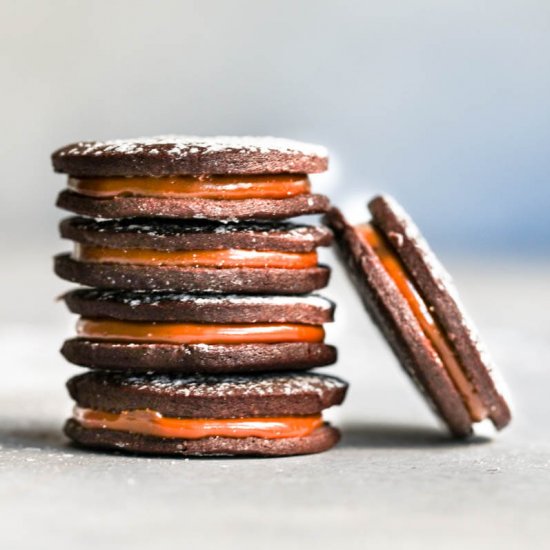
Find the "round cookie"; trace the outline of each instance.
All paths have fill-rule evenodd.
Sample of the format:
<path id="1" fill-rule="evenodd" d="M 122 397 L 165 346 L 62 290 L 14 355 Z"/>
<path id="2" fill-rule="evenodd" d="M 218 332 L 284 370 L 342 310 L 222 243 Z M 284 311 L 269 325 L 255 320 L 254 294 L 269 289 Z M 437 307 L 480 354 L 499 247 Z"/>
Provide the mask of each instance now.
<path id="1" fill-rule="evenodd" d="M 150 216 L 169 218 L 202 219 L 217 220 L 225 222 L 247 220 L 280 220 L 305 215 L 326 213 L 330 206 L 330 201 L 326 196 L 317 194 L 303 194 L 281 199 L 254 198 L 235 200 L 220 200 L 200 198 L 184 198 L 125 196 L 120 196 L 108 199 L 88 197 L 66 189 L 59 193 L 56 205 L 60 208 L 82 215 L 99 219 Z"/>
<path id="2" fill-rule="evenodd" d="M 421 292 L 441 326 L 452 342 L 454 349 L 467 376 L 472 382 L 482 401 L 486 404 L 489 417 L 498 429 L 505 427 L 511 421 L 511 412 L 492 374 L 496 370 L 478 335 L 477 331 L 461 303 L 450 275 L 440 263 L 413 221 L 398 203 L 390 196 L 379 196 L 370 201 L 369 208 L 376 226 L 381 229 L 398 252 L 412 279 Z"/>
<path id="3" fill-rule="evenodd" d="M 274 174 L 289 173 L 294 174 L 323 172 L 328 168 L 328 157 L 326 149 L 320 146 L 286 139 L 269 137 L 240 137 L 224 136 L 206 137 L 173 135 L 143 138 L 103 141 L 85 141 L 70 144 L 54 152 L 52 158 L 54 170 L 80 177 L 149 176 L 156 177 L 175 175 L 185 175 Z"/>
<path id="4" fill-rule="evenodd" d="M 325 287 L 328 283 L 330 272 L 328 267 L 320 265 L 316 267 L 301 269 L 249 268 L 207 268 L 168 266 L 159 266 L 124 264 L 83 262 L 72 259 L 70 254 L 59 254 L 54 259 L 54 272 L 63 279 L 93 287 L 137 290 L 178 290 L 195 293 L 277 294 L 305 294 Z"/>
<path id="5" fill-rule="evenodd" d="M 312 255 L 317 246 L 330 244 L 332 237 L 330 230 L 319 227 L 292 224 L 256 223 L 226 224 L 202 221 L 146 219 L 131 219 L 100 221 L 77 218 L 69 218 L 61 223 L 61 235 L 79 243 L 76 257 L 61 255 L 56 258 L 56 271 L 61 277 L 90 286 L 105 288 L 176 290 L 199 292 L 296 294 L 305 293 L 325 286 L 329 275 L 328 268 L 316 265 L 316 256 Z M 173 258 L 178 251 L 188 252 L 185 265 L 179 265 Z M 210 257 L 205 265 L 200 264 L 200 258 L 206 256 L 203 251 L 211 251 L 221 257 L 215 261 Z M 227 255 L 234 257 L 239 250 L 252 260 L 240 259 L 233 265 Z M 281 263 L 273 266 L 273 254 L 278 255 Z M 163 260 L 159 260 L 159 250 L 168 253 Z M 138 250 L 137 259 L 131 259 L 132 249 Z M 91 250 L 94 258 L 90 259 L 85 253 Z M 247 265 L 246 261 L 257 262 Z"/>
<path id="6" fill-rule="evenodd" d="M 83 337 L 67 340 L 61 350 L 66 359 L 79 365 L 97 369 L 191 373 L 230 373 L 281 370 L 303 370 L 336 362 L 336 349 L 321 342 L 235 343 L 227 344 L 180 344 L 152 342 L 120 342 L 115 339 L 99 341 Z M 169 322 L 211 324 L 283 324 L 320 325 L 333 319 L 334 303 L 319 296 L 250 296 L 228 295 L 195 295 L 164 292 L 111 291 L 95 289 L 79 289 L 66 294 L 64 298 L 70 310 L 90 319 L 113 319 L 133 322 Z"/>
<path id="7" fill-rule="evenodd" d="M 117 414 L 134 410 L 149 410 L 166 417 L 177 419 L 193 418 L 202 419 L 297 417 L 320 414 L 322 410 L 343 401 L 347 387 L 346 383 L 337 378 L 313 374 L 303 374 L 220 377 L 174 377 L 154 375 L 127 376 L 92 372 L 72 378 L 67 385 L 77 407 Z M 65 424 L 65 432 L 76 444 L 86 447 L 146 454 L 162 454 L 188 456 L 279 456 L 314 453 L 326 450 L 336 444 L 340 433 L 326 423 L 299 437 L 268 438 L 264 437 L 210 436 L 193 439 L 159 437 L 133 431 L 83 426 L 77 418 L 71 418 Z"/>
<path id="8" fill-rule="evenodd" d="M 78 406 L 112 412 L 149 409 L 169 417 L 182 418 L 231 418 L 254 417 L 299 416 L 318 414 L 324 409 L 340 404 L 344 400 L 347 384 L 337 377 L 313 373 L 293 374 L 268 373 L 264 374 L 231 376 L 193 376 L 150 374 L 128 375 L 120 373 L 92 371 L 72 377 L 67 383 L 69 394 Z"/>
<path id="9" fill-rule="evenodd" d="M 421 328 L 401 295 L 383 268 L 372 248 L 365 246 L 356 233 L 353 226 L 349 225 L 339 210 L 333 209 L 326 218 L 335 233 L 338 251 L 359 293 L 369 315 L 385 337 L 404 369 L 437 413 L 457 436 L 465 436 L 471 433 L 472 425 L 468 412 L 440 360 L 431 348 Z"/>
<path id="10" fill-rule="evenodd" d="M 87 218 L 74 217 L 63 220 L 60 224 L 60 233 L 62 237 L 82 244 L 114 248 L 139 248 L 161 250 L 216 250 L 229 248 L 297 252 L 310 252 L 321 246 L 329 246 L 332 241 L 332 235 L 329 229 L 323 226 L 301 225 L 290 223 L 247 222 L 235 223 L 223 223 L 214 221 L 147 218 L 118 219 L 101 221 Z"/>
<path id="11" fill-rule="evenodd" d="M 323 343 L 296 342 L 232 344 L 197 344 L 137 343 L 100 341 L 83 338 L 74 338 L 65 341 L 61 349 L 63 356 L 72 363 L 94 369 L 141 372 L 168 372 L 184 374 L 209 374 L 299 370 L 306 370 L 335 363 L 337 358 L 336 348 Z"/>
<path id="12" fill-rule="evenodd" d="M 368 231 L 375 236 L 376 245 L 363 233 L 369 226 L 351 226 L 338 209 L 332 209 L 326 217 L 335 234 L 338 252 L 345 263 L 369 314 L 386 338 L 401 364 L 423 394 L 454 435 L 462 437 L 472 434 L 473 424 L 484 416 L 491 419 L 497 428 L 503 428 L 511 418 L 508 407 L 491 380 L 491 367 L 480 351 L 478 340 L 457 301 L 455 291 L 449 286 L 447 278 L 411 220 L 395 202 L 387 197 L 377 197 L 368 205 L 374 218 Z M 473 367 L 471 357 L 476 358 L 477 364 Z M 460 351 L 460 346 L 468 348 L 468 352 Z M 470 342 L 465 337 L 464 332 L 469 332 Z M 474 411 L 474 404 L 482 410 Z M 417 304 L 413 307 L 411 300 Z"/>
<path id="13" fill-rule="evenodd" d="M 327 197 L 310 193 L 307 174 L 321 172 L 328 168 L 328 156 L 325 148 L 315 145 L 277 138 L 263 137 L 232 137 L 160 136 L 156 137 L 98 142 L 79 142 L 68 145 L 54 152 L 52 158 L 54 170 L 70 174 L 69 188 L 59 194 L 57 205 L 75 213 L 96 218 L 142 217 L 146 216 L 227 221 L 284 219 L 296 216 L 327 212 L 330 203 Z M 100 191 L 105 185 L 111 190 L 106 194 Z"/>
<path id="14" fill-rule="evenodd" d="M 191 294 L 166 291 L 134 291 L 91 289 L 78 289 L 65 294 L 63 298 L 71 312 L 87 317 L 96 318 L 109 318 L 132 321 L 235 323 L 295 323 L 317 325 L 333 321 L 335 305 L 329 300 L 319 295 L 299 296 L 210 295 Z"/>
<path id="15" fill-rule="evenodd" d="M 182 439 L 157 438 L 136 434 L 103 429 L 84 429 L 76 420 L 70 419 L 66 423 L 64 429 L 65 434 L 75 443 L 86 448 L 101 449 L 108 451 L 116 451 L 147 455 L 169 455 L 191 457 L 214 456 L 232 456 L 277 457 L 311 454 L 323 452 L 335 446 L 340 439 L 340 434 L 337 429 L 327 424 L 317 429 L 309 435 L 301 437 L 274 439 L 264 439 L 256 437 L 239 438 L 219 437 L 212 437 L 194 440 Z"/>

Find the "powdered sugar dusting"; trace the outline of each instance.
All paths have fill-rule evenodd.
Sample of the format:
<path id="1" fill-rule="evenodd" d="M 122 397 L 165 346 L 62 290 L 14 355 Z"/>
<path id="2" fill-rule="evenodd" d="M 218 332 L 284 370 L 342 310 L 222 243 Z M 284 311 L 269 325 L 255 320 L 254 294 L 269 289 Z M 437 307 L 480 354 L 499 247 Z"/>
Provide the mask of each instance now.
<path id="1" fill-rule="evenodd" d="M 105 141 L 81 141 L 58 152 L 60 157 L 81 156 L 124 155 L 132 156 L 146 152 L 157 155 L 161 153 L 176 159 L 183 158 L 190 154 L 199 154 L 206 155 L 228 151 L 241 153 L 245 155 L 253 153 L 265 153 L 276 152 L 326 158 L 329 154 L 323 146 L 281 138 L 263 136 L 259 137 L 251 136 L 219 136 L 207 137 L 176 135 L 161 136 L 111 140 Z"/>
<path id="2" fill-rule="evenodd" d="M 437 258 L 412 219 L 401 206 L 399 203 L 389 196 L 384 196 L 384 199 L 388 204 L 395 215 L 400 221 L 400 225 L 404 228 L 404 232 L 408 240 L 415 242 L 416 247 L 423 257 L 424 261 L 437 284 L 442 290 L 443 288 L 453 297 L 454 301 L 458 301 L 458 293 L 450 275 Z M 396 246 L 400 240 L 403 244 L 403 237 L 395 232 L 392 242 Z"/>
<path id="3" fill-rule="evenodd" d="M 420 254 L 429 274 L 440 291 L 448 296 L 454 303 L 460 314 L 455 320 L 460 326 L 479 355 L 481 364 L 486 367 L 499 394 L 503 394 L 502 386 L 492 359 L 486 348 L 480 339 L 478 331 L 473 321 L 467 313 L 451 276 L 438 259 L 414 222 L 398 202 L 388 195 L 383 197 L 399 221 L 400 226 L 404 228 L 404 233 L 408 240 L 413 243 L 416 252 Z M 451 339 L 456 339 L 456 335 L 448 334 Z"/>
<path id="4" fill-rule="evenodd" d="M 321 397 L 328 391 L 346 388 L 347 384 L 342 380 L 336 377 L 311 373 L 303 374 L 292 374 L 276 374 L 215 376 L 194 375 L 186 376 L 152 374 L 134 375 L 128 376 L 113 374 L 104 377 L 102 381 L 105 385 L 115 384 L 139 391 L 176 395 L 186 397 L 217 397 L 222 398 L 235 395 L 254 397 L 260 397 L 268 395 L 283 395 L 288 396 L 297 395 L 314 394 Z"/>
<path id="5" fill-rule="evenodd" d="M 101 233 L 125 233 L 147 235 L 153 237 L 162 237 L 201 233 L 230 234 L 245 233 L 280 234 L 303 241 L 313 241 L 327 234 L 328 230 L 322 227 L 288 222 L 250 221 L 245 221 L 238 223 L 231 222 L 227 223 L 205 220 L 166 219 L 158 218 L 137 218 L 100 220 L 84 218 L 74 218 L 70 220 L 72 226 L 83 230 Z"/>
<path id="6" fill-rule="evenodd" d="M 228 303 L 239 306 L 251 306 L 278 305 L 282 306 L 305 305 L 329 311 L 333 306 L 333 302 L 317 294 L 305 295 L 290 295 L 286 296 L 264 295 L 211 294 L 193 294 L 181 292 L 163 291 L 135 291 L 86 289 L 78 291 L 85 300 L 110 301 L 126 304 L 135 307 L 142 305 L 156 305 L 166 302 L 178 302 L 183 303 L 188 302 L 200 305 L 222 306 Z"/>

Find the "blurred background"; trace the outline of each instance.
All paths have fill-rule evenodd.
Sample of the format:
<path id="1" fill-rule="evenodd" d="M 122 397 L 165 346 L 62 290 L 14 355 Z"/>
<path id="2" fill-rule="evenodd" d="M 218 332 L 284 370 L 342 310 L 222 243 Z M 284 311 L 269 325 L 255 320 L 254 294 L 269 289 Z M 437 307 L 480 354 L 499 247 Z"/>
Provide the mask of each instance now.
<path id="1" fill-rule="evenodd" d="M 55 243 L 56 213 L 52 205 L 64 178 L 51 173 L 49 153 L 70 141 L 174 133 L 209 134 L 268 134 L 313 141 L 329 146 L 333 167 L 324 189 L 337 203 L 354 207 L 358 216 L 367 197 L 379 189 L 395 194 L 413 214 L 434 245 L 448 251 L 485 254 L 547 254 L 550 249 L 550 154 L 550 4 L 545 0 L 440 1 L 436 0 L 251 1 L 111 0 L 89 2 L 2 0 L 0 17 L 1 121 L 5 130 L 0 137 L 3 169 L 1 234 L 27 242 Z"/>
<path id="2" fill-rule="evenodd" d="M 498 547 L 536 548 L 522 538 L 528 530 L 547 548 L 548 475 L 550 460 L 548 429 L 550 371 L 545 367 L 550 350 L 550 263 L 550 3 L 546 0 L 277 0 L 148 0 L 0 0 L 0 145 L 2 168 L 0 231 L 0 346 L 4 368 L 0 394 L 0 466 L 9 464 L 5 503 L 10 502 L 10 516 L 1 514 L 14 542 L 32 513 L 34 532 L 55 543 L 60 516 L 74 531 L 63 529 L 66 544 L 100 542 L 105 549 L 126 543 L 130 518 L 135 540 L 170 538 L 188 512 L 187 541 L 198 544 L 206 530 L 225 545 L 227 532 L 245 548 L 258 548 L 255 533 L 271 533 L 274 541 L 301 533 L 308 545 L 311 532 L 323 529 L 325 544 L 342 545 L 338 526 L 361 531 L 356 548 L 365 548 L 365 540 L 383 541 L 388 533 L 426 534 L 438 547 L 461 548 L 470 541 L 501 539 Z M 326 293 L 338 302 L 337 322 L 328 328 L 328 341 L 339 345 L 340 361 L 333 371 L 352 382 L 348 401 L 336 415 L 352 439 L 326 456 L 238 468 L 240 463 L 119 460 L 67 450 L 59 429 L 71 406 L 63 382 L 79 369 L 64 362 L 57 349 L 74 330 L 74 319 L 54 298 L 71 286 L 53 276 L 51 256 L 70 247 L 58 238 L 57 220 L 66 215 L 53 206 L 66 177 L 52 173 L 49 156 L 54 149 L 73 141 L 131 137 L 166 133 L 274 135 L 325 144 L 331 152 L 331 170 L 313 179 L 317 191 L 327 193 L 355 222 L 366 219 L 365 202 L 377 191 L 392 193 L 407 208 L 456 279 L 462 296 L 512 389 L 517 412 L 513 427 L 494 445 L 426 450 L 424 427 L 438 429 L 436 420 L 398 368 L 387 347 L 370 324 L 344 274 L 327 250 L 322 256 L 335 270 Z M 225 509 L 224 529 L 215 531 L 209 523 L 212 509 Z M 105 499 L 128 495 L 119 508 L 104 508 Z M 195 510 L 204 511 L 204 523 L 195 523 Z"/>

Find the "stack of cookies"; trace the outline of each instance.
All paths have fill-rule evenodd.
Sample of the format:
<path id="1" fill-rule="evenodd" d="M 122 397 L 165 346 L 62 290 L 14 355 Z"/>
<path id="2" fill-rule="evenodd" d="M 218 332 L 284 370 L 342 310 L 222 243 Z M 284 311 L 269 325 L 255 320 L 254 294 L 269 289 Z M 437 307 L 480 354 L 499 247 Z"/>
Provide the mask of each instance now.
<path id="1" fill-rule="evenodd" d="M 61 222 L 61 236 L 75 242 L 74 251 L 55 258 L 55 271 L 60 277 L 87 286 L 64 295 L 68 308 L 79 316 L 76 338 L 66 341 L 61 351 L 68 360 L 91 370 L 68 381 L 69 392 L 77 404 L 64 430 L 73 441 L 83 446 L 143 453 L 191 455 L 288 455 L 320 452 L 333 446 L 339 438 L 338 431 L 322 420 L 322 410 L 343 401 L 347 385 L 338 378 L 304 371 L 336 362 L 336 349 L 324 343 L 323 323 L 332 321 L 334 306 L 330 301 L 311 293 L 327 285 L 330 268 L 318 264 L 316 247 L 329 245 L 333 237 L 326 227 L 289 223 L 288 218 L 328 211 L 328 198 L 311 193 L 308 174 L 326 170 L 328 161 L 324 148 L 276 138 L 205 138 L 170 136 L 158 138 L 75 143 L 53 153 L 54 170 L 69 174 L 68 188 L 60 193 L 57 206 L 78 214 Z"/>

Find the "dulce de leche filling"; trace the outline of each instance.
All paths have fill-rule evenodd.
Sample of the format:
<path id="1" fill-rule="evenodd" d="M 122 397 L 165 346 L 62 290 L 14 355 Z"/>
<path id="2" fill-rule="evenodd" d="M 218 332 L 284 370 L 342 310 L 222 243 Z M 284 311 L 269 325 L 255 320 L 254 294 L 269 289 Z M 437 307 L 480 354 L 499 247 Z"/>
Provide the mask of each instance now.
<path id="1" fill-rule="evenodd" d="M 454 384 L 470 414 L 473 421 L 480 421 L 487 417 L 488 412 L 472 384 L 465 375 L 452 348 L 435 319 L 431 314 L 427 305 L 417 291 L 409 277 L 404 266 L 396 255 L 388 246 L 378 231 L 370 224 L 356 226 L 355 230 L 358 236 L 369 244 L 377 255 L 382 265 L 390 276 L 400 292 L 406 300 L 412 312 L 426 336 L 430 341 Z"/>
<path id="2" fill-rule="evenodd" d="M 97 198 L 111 198 L 119 196 L 133 196 L 171 198 L 195 198 L 225 200 L 233 200 L 257 198 L 262 199 L 282 199 L 310 192 L 310 183 L 307 175 L 299 175 L 284 174 L 278 175 L 216 176 L 202 176 L 198 177 L 184 176 L 156 177 L 126 177 L 92 178 L 79 179 L 71 177 L 68 181 L 68 188 L 80 194 Z"/>
<path id="3" fill-rule="evenodd" d="M 197 439 L 216 436 L 236 438 L 255 437 L 270 439 L 301 437 L 307 436 L 323 424 L 322 415 L 275 417 L 225 418 L 220 419 L 202 418 L 177 418 L 165 417 L 159 412 L 147 409 L 139 410 L 131 410 L 114 413 L 98 410 L 82 408 L 75 406 L 73 416 L 84 428 L 93 429 L 106 429 L 166 438 Z"/>
<path id="4" fill-rule="evenodd" d="M 148 342 L 177 344 L 235 344 L 258 343 L 307 342 L 314 343 L 323 341 L 325 334 L 323 326 L 314 325 L 292 324 L 260 324 L 215 324 L 119 321 L 115 320 L 81 318 L 77 323 L 77 335 L 84 338 L 114 341 Z"/>
<path id="5" fill-rule="evenodd" d="M 241 249 L 167 251 L 148 249 L 118 249 L 83 245 L 77 243 L 72 256 L 75 260 L 87 262 L 110 263 L 163 266 L 229 268 L 264 268 L 303 269 L 317 266 L 318 260 L 317 252 L 307 252 L 303 253 Z"/>

